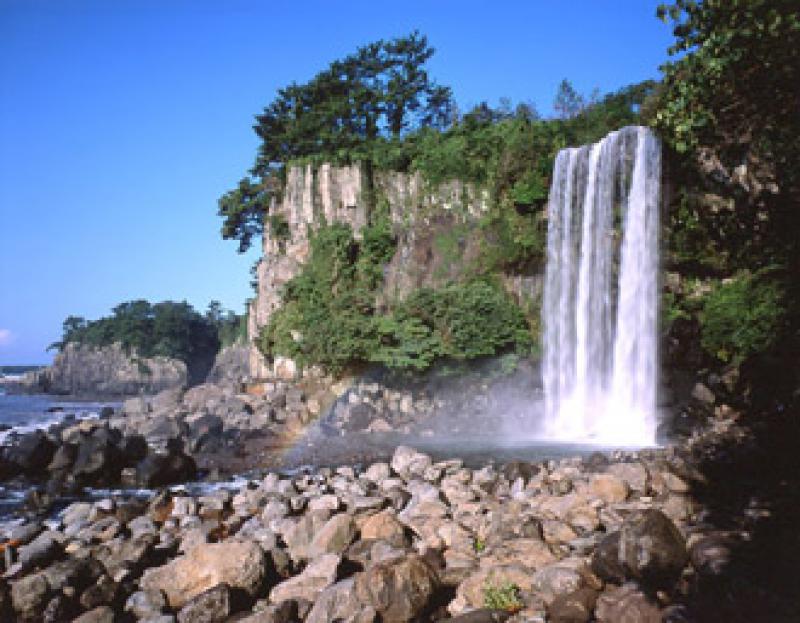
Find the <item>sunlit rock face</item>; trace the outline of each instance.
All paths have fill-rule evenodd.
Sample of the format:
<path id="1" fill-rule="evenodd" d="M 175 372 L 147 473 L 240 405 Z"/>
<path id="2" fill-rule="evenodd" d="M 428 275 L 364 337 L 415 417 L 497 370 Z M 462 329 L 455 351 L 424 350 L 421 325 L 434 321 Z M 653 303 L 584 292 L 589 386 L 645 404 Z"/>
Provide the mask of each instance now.
<path id="1" fill-rule="evenodd" d="M 655 443 L 658 364 L 657 340 L 659 289 L 659 213 L 661 169 L 660 141 L 645 127 L 628 127 L 612 133 L 594 145 L 562 150 L 556 158 L 548 208 L 548 241 L 543 313 L 544 339 L 543 381 L 545 396 L 545 435 L 556 439 L 591 441 L 616 444 L 647 445 Z"/>
<path id="2" fill-rule="evenodd" d="M 324 163 L 319 167 L 289 167 L 282 197 L 270 207 L 270 215 L 283 219 L 288 227 L 277 237 L 266 226 L 263 241 L 263 255 L 256 268 L 257 295 L 249 305 L 249 335 L 251 342 L 280 306 L 283 286 L 299 272 L 311 253 L 309 235 L 323 223 L 344 223 L 350 225 L 357 239 L 369 220 L 371 194 L 373 204 L 387 210 L 397 239 L 396 254 L 384 269 L 385 281 L 381 297 L 388 300 L 401 299 L 414 288 L 434 286 L 458 278 L 471 259 L 479 255 L 481 240 L 476 236 L 466 236 L 459 251 L 459 261 L 453 261 L 436 244 L 437 233 L 450 231 L 457 226 L 475 226 L 488 208 L 487 194 L 456 180 L 431 188 L 418 172 L 413 174 L 375 170 L 370 179 L 359 165 L 335 167 Z M 250 375 L 253 380 L 278 378 L 288 380 L 300 374 L 300 370 L 284 357 L 269 362 L 253 346 L 250 350 Z M 509 291 L 515 291 L 533 287 L 522 278 L 509 283 Z"/>

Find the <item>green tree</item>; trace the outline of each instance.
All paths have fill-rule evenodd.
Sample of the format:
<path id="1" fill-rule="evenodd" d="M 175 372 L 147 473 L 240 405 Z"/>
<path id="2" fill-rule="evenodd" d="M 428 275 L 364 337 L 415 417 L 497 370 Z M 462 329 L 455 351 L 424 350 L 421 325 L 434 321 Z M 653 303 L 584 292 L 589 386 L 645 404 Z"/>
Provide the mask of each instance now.
<path id="1" fill-rule="evenodd" d="M 562 119 L 570 119 L 575 117 L 583 111 L 586 105 L 584 97 L 580 95 L 569 80 L 563 79 L 559 85 L 554 101 L 553 107 L 558 117 Z"/>
<path id="2" fill-rule="evenodd" d="M 398 140 L 406 133 L 425 127 L 443 128 L 451 123 L 453 107 L 450 89 L 437 84 L 429 75 L 426 64 L 434 52 L 426 37 L 415 31 L 406 36 L 387 41 L 381 40 L 360 47 L 354 53 L 334 62 L 305 84 L 294 83 L 278 90 L 275 98 L 256 118 L 254 129 L 260 140 L 255 164 L 249 175 L 219 200 L 218 214 L 223 218 L 222 238 L 238 240 L 240 253 L 250 248 L 253 236 L 261 235 L 271 200 L 280 188 L 285 164 L 307 158 L 337 162 L 361 161 L 369 165 L 389 142 Z"/>

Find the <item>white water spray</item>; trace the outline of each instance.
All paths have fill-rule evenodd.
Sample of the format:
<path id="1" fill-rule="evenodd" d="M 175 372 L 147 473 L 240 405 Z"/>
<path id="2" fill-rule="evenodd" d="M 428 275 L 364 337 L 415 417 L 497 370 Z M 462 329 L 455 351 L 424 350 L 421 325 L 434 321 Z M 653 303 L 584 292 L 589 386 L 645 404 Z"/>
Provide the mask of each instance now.
<path id="1" fill-rule="evenodd" d="M 659 215 L 661 160 L 659 140 L 645 127 L 628 127 L 610 134 L 595 145 L 562 150 L 556 158 L 548 208 L 547 262 L 543 311 L 544 337 L 543 377 L 545 397 L 545 436 L 562 440 L 641 446 L 655 444 L 656 420 L 659 238 Z"/>

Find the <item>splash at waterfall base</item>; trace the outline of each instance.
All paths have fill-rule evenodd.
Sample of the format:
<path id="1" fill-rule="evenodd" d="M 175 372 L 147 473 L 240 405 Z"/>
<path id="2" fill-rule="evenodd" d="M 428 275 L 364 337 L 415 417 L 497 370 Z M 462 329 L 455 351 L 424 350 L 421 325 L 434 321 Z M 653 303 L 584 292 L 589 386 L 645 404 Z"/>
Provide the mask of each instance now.
<path id="1" fill-rule="evenodd" d="M 645 127 L 628 127 L 610 134 L 595 145 L 561 150 L 556 158 L 548 207 L 547 263 L 542 314 L 544 330 L 542 370 L 545 406 L 543 433 L 547 439 L 624 446 L 654 446 L 657 422 L 659 262 L 659 211 L 661 166 L 660 141 Z"/>

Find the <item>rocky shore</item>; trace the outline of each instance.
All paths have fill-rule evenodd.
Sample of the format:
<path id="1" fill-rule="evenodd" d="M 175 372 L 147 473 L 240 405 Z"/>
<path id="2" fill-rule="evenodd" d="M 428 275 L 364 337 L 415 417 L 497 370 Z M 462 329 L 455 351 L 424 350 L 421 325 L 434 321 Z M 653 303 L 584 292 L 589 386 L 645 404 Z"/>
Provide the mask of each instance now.
<path id="1" fill-rule="evenodd" d="M 0 604 L 3 620 L 33 621 L 266 622 L 385 622 L 449 620 L 474 623 L 495 621 L 628 622 L 718 620 L 777 620 L 786 603 L 741 619 L 724 596 L 727 573 L 738 547 L 753 537 L 749 527 L 721 530 L 709 523 L 709 512 L 695 493 L 705 480 L 695 457 L 709 455 L 709 440 L 699 438 L 685 447 L 529 463 L 519 462 L 469 469 L 458 459 L 438 461 L 409 447 L 398 447 L 389 462 L 315 469 L 292 475 L 270 473 L 234 488 L 217 488 L 193 495 L 179 489 L 155 491 L 145 498 L 122 495 L 70 504 L 49 522 L 33 519 L 9 529 L 4 539 Z M 752 584 L 747 599 L 752 607 L 766 608 L 764 595 Z M 731 426 L 724 434 L 730 442 L 740 434 Z"/>

